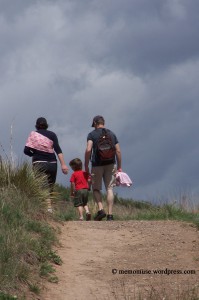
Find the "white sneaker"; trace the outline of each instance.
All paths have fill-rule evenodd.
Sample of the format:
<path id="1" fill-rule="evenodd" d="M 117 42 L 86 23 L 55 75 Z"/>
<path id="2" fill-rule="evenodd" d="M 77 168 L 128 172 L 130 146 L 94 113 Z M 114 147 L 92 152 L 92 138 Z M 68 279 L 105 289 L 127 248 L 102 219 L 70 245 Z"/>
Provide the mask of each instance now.
<path id="1" fill-rule="evenodd" d="M 48 208 L 47 210 L 49 213 L 53 213 L 53 212 L 52 208 Z"/>

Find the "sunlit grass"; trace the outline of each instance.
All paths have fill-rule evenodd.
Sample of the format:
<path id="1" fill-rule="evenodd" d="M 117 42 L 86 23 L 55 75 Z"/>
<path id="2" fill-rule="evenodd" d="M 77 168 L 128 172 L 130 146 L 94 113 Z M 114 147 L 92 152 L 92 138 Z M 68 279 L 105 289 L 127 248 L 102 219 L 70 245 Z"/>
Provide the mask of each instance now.
<path id="1" fill-rule="evenodd" d="M 196 209 L 196 205 L 194 206 L 194 210 L 191 210 L 192 204 L 190 199 L 190 206 L 189 208 L 187 199 L 185 207 L 183 203 L 174 201 L 169 203 L 164 203 L 156 205 L 146 201 L 139 201 L 131 199 L 127 199 L 119 198 L 116 194 L 115 196 L 113 209 L 114 213 L 114 219 L 117 220 L 174 220 L 191 222 L 195 224 L 199 230 L 199 210 Z M 57 198 L 56 208 L 57 206 L 56 214 L 57 220 L 69 221 L 78 219 L 78 215 L 73 205 L 73 201 L 69 195 L 69 189 L 61 186 L 57 186 L 56 189 L 58 188 L 59 192 L 59 198 Z M 88 205 L 93 218 L 96 213 L 98 208 L 93 198 L 92 192 L 89 192 L 89 198 Z M 103 193 L 103 202 L 104 210 L 107 212 L 108 208 L 105 195 Z"/>
<path id="2" fill-rule="evenodd" d="M 26 163 L 19 166 L 14 166 L 7 161 L 3 162 L 1 159 L 0 164 L 0 292 L 1 290 L 0 299 L 12 299 L 12 294 L 20 295 L 21 300 L 29 288 L 32 292 L 39 293 L 40 287 L 40 266 L 45 263 L 49 262 L 53 263 L 62 262 L 57 255 L 53 253 L 52 246 L 58 242 L 56 230 L 50 226 L 47 220 L 49 217 L 46 212 L 46 198 L 50 196 L 46 184 L 46 178 L 37 174 L 32 171 L 32 166 Z M 25 283 L 26 288 L 21 290 Z"/>

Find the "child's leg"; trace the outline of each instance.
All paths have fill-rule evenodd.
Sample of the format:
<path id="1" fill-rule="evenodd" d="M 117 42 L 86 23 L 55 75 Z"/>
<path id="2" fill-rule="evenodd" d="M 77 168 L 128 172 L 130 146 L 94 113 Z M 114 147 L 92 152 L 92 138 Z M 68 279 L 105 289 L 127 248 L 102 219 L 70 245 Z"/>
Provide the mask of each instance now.
<path id="1" fill-rule="evenodd" d="M 83 205 L 84 208 L 87 214 L 88 212 L 89 214 L 89 210 L 87 202 L 88 204 L 88 190 L 84 190 L 82 195 Z"/>
<path id="2" fill-rule="evenodd" d="M 84 208 L 86 213 L 89 213 L 89 210 L 88 205 L 85 205 Z"/>
<path id="3" fill-rule="evenodd" d="M 90 221 L 91 219 L 91 215 L 89 211 L 89 209 L 87 205 L 85 205 L 84 208 L 86 212 L 86 221 Z"/>
<path id="4" fill-rule="evenodd" d="M 77 209 L 78 209 L 79 217 L 80 220 L 83 220 L 83 206 L 78 206 Z"/>
<path id="5" fill-rule="evenodd" d="M 86 221 L 90 221 L 91 219 L 91 215 L 89 211 L 88 204 L 87 206 L 88 198 L 88 190 L 84 190 L 83 195 L 83 206 L 86 212 Z"/>

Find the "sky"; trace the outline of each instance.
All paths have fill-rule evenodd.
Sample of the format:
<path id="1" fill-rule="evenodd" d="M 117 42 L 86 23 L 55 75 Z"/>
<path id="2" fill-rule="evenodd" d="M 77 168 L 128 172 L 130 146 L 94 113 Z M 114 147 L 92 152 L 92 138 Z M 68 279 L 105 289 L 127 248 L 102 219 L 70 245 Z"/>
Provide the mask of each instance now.
<path id="1" fill-rule="evenodd" d="M 199 20 L 198 16 L 199 1 L 193 0 L 42 0 L 0 0 L 0 123 L 0 155 L 4 157 L 5 153 L 19 162 L 31 159 L 23 154 L 23 149 L 30 131 L 34 130 L 37 117 L 45 117 L 49 124 L 49 130 L 56 132 L 67 165 L 71 159 L 78 157 L 84 160 L 87 135 L 92 130 L 91 125 L 94 115 L 104 115 L 105 125 L 115 133 L 119 141 L 122 153 L 122 168 L 133 181 L 133 186 L 129 188 L 116 187 L 115 192 L 120 197 L 151 201 L 176 197 L 181 194 L 186 194 L 198 199 L 199 191 L 199 141 L 198 137 L 199 119 L 199 83 L 199 41 L 198 36 Z M 62 173 L 59 165 L 57 182 L 68 187 L 71 172 L 66 176 Z"/>

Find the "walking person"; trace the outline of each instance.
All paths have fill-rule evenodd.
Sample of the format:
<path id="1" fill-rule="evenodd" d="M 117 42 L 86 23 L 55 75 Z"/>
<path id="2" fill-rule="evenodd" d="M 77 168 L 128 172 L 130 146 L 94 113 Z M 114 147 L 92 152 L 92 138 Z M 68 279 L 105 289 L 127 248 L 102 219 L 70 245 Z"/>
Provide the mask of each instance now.
<path id="1" fill-rule="evenodd" d="M 98 211 L 93 220 L 99 221 L 107 216 L 107 221 L 113 221 L 113 205 L 114 199 L 113 188 L 115 180 L 115 175 L 117 170 L 121 171 L 121 153 L 119 143 L 117 138 L 115 134 L 110 130 L 105 128 L 105 121 L 103 116 L 98 115 L 93 118 L 92 126 L 95 129 L 89 133 L 87 137 L 87 145 L 85 153 L 85 171 L 89 173 L 89 161 L 91 161 L 92 187 L 94 198 L 98 206 Z M 101 139 L 103 144 L 103 137 L 105 140 L 106 134 L 110 139 L 109 144 L 113 143 L 112 147 L 114 151 L 111 156 L 103 158 L 103 154 L 102 156 L 99 151 Z M 106 215 L 103 207 L 101 191 L 102 189 L 102 180 L 105 186 L 107 199 L 108 209 L 108 214 Z M 109 147 L 104 147 L 105 150 Z"/>
<path id="2" fill-rule="evenodd" d="M 36 131 L 32 131 L 29 136 L 27 140 L 26 144 L 24 148 L 24 154 L 32 157 L 32 161 L 33 169 L 35 169 L 42 173 L 47 174 L 47 179 L 50 195 L 53 191 L 54 185 L 56 181 L 57 171 L 57 157 L 58 157 L 61 167 L 63 173 L 66 174 L 68 173 L 68 168 L 64 160 L 64 156 L 58 141 L 57 135 L 53 132 L 48 130 L 48 125 L 47 120 L 43 117 L 39 117 L 36 121 Z M 48 212 L 52 212 L 51 196 L 46 200 L 47 204 L 47 208 Z"/>
<path id="3" fill-rule="evenodd" d="M 90 221 L 91 219 L 91 215 L 89 211 L 88 204 L 88 191 L 90 188 L 89 182 L 90 178 L 90 174 L 82 170 L 82 161 L 78 158 L 74 158 L 76 159 L 71 160 L 69 164 L 73 171 L 74 171 L 71 176 L 70 180 L 71 184 L 71 197 L 74 198 L 74 207 L 76 207 L 78 211 L 79 215 L 79 220 L 83 221 L 83 215 L 84 209 L 86 212 L 86 221 Z"/>

